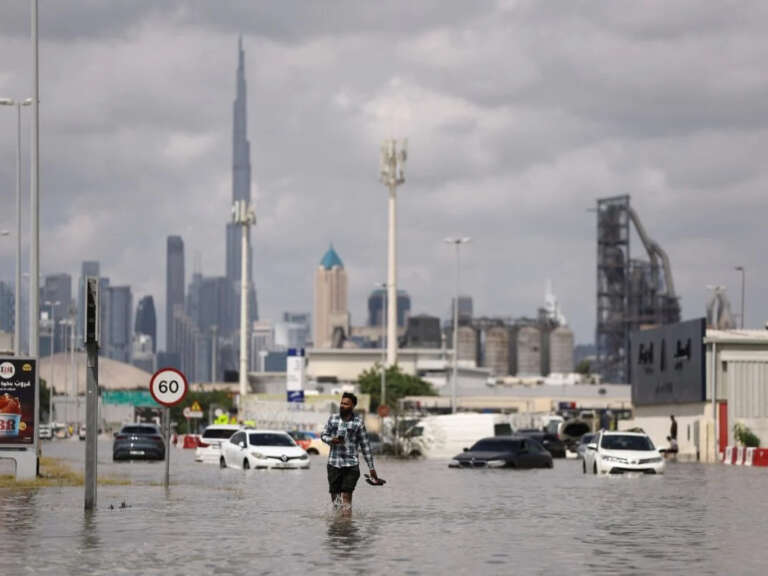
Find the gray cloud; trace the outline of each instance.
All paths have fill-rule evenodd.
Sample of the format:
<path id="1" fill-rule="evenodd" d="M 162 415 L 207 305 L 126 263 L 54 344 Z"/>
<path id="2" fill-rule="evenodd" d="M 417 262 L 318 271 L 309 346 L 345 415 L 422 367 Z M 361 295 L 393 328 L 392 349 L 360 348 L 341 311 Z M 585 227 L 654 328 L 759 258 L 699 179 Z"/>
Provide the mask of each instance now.
<path id="1" fill-rule="evenodd" d="M 385 275 L 386 196 L 377 179 L 378 147 L 381 138 L 409 136 L 411 157 L 399 202 L 400 283 L 413 294 L 414 310 L 446 315 L 453 288 L 453 254 L 440 240 L 457 232 L 475 237 L 462 258 L 464 290 L 473 294 L 480 314 L 533 315 L 550 278 L 581 341 L 594 338 L 595 217 L 587 211 L 599 196 L 630 193 L 649 231 L 669 252 L 686 317 L 702 313 L 708 282 L 729 284 L 737 295 L 736 263 L 748 266 L 748 321 L 755 327 L 768 319 L 767 276 L 758 241 L 764 227 L 768 173 L 760 156 L 766 144 L 767 84 L 762 69 L 768 46 L 763 33 L 768 17 L 763 5 L 682 3 L 538 2 L 332 4 L 227 2 L 108 3 L 80 0 L 63 4 L 41 0 L 42 271 L 78 274 L 80 260 L 97 257 L 114 283 L 131 283 L 136 294 L 153 293 L 164 317 L 165 235 L 179 232 L 186 239 L 189 271 L 198 252 L 206 274 L 223 273 L 224 229 L 230 203 L 231 121 L 237 34 L 242 31 L 246 50 L 254 193 L 260 222 L 253 234 L 260 308 L 264 317 L 276 318 L 282 310 L 311 310 L 312 273 L 328 243 L 333 242 L 349 270 L 352 320 L 363 322 L 367 293 Z M 23 96 L 30 89 L 27 3 L 6 1 L 0 26 L 0 95 Z M 4 207 L 13 206 L 15 131 L 11 110 L 0 111 L 0 192 Z M 12 278 L 13 243 L 0 242 L 2 278 Z M 13 227 L 12 210 L 0 213 L 0 229 Z"/>

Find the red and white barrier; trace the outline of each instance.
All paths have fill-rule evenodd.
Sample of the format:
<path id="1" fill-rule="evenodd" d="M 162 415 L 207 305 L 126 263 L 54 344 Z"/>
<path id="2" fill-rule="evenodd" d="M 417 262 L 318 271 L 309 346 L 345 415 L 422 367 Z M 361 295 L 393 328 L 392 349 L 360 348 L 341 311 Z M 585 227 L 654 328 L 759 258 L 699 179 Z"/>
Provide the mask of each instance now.
<path id="1" fill-rule="evenodd" d="M 748 448 L 741 446 L 726 446 L 725 450 L 722 456 L 723 463 L 727 465 L 742 465 L 750 467 L 768 467 L 768 448 Z"/>

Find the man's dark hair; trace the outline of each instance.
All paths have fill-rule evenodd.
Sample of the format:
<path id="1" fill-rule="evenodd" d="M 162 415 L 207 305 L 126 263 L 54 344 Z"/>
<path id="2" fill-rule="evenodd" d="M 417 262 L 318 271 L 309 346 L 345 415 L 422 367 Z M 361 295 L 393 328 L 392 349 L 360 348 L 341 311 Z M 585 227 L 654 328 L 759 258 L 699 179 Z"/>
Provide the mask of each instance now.
<path id="1" fill-rule="evenodd" d="M 356 395 L 352 393 L 348 392 L 344 392 L 342 395 L 342 399 L 347 398 L 349 398 L 353 403 L 356 406 L 358 402 Z"/>

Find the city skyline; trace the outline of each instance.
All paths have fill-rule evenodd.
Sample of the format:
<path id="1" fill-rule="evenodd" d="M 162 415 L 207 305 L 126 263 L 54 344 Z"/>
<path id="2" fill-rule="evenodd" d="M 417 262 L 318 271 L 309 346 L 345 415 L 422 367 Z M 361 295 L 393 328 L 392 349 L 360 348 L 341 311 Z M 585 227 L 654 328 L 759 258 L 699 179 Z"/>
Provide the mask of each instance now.
<path id="1" fill-rule="evenodd" d="M 704 315 L 708 284 L 727 284 L 734 308 L 739 309 L 740 277 L 733 267 L 746 266 L 747 327 L 761 328 L 768 317 L 767 274 L 755 242 L 768 201 L 762 191 L 765 168 L 759 158 L 767 109 L 761 70 L 765 8 L 755 6 L 737 15 L 720 6 L 697 11 L 638 5 L 630 22 L 614 7 L 553 8 L 524 3 L 515 7 L 442 3 L 439 16 L 422 16 L 403 4 L 364 12 L 351 7 L 344 22 L 333 22 L 309 9 L 273 11 L 240 2 L 185 15 L 165 6 L 152 10 L 136 5 L 115 13 L 72 2 L 63 7 L 41 7 L 41 273 L 76 272 L 84 259 L 100 260 L 103 276 L 156 299 L 159 335 L 165 333 L 164 238 L 175 233 L 184 237 L 188 254 L 201 253 L 205 275 L 225 275 L 225 246 L 220 229 L 231 207 L 232 57 L 240 32 L 248 55 L 248 131 L 252 146 L 252 191 L 258 222 L 252 233 L 254 279 L 262 318 L 277 318 L 281 310 L 310 308 L 315 247 L 333 240 L 344 255 L 350 279 L 349 305 L 357 321 L 373 284 L 384 280 L 386 252 L 385 197 L 376 179 L 377 152 L 383 137 L 410 138 L 409 178 L 399 196 L 400 282 L 415 300 L 414 312 L 443 316 L 452 295 L 454 260 L 440 240 L 456 232 L 473 236 L 473 245 L 462 254 L 462 291 L 473 295 L 477 315 L 522 315 L 538 306 L 546 279 L 551 278 L 579 343 L 594 341 L 594 214 L 588 212 L 597 197 L 626 193 L 671 256 L 685 319 Z M 23 97 L 30 87 L 26 6 L 11 2 L 1 24 L 0 95 Z M 13 114 L 0 114 L 0 201 L 11 206 L 15 184 Z M 11 240 L 0 242 L 0 280 L 11 281 L 15 251 Z M 28 118 L 23 117 L 24 163 L 28 161 Z M 88 70 L 118 70 L 93 83 Z M 0 228 L 14 230 L 11 211 L 0 218 Z M 729 57 L 722 45 L 746 47 Z M 659 26 L 665 33 L 657 39 L 649 31 Z M 541 38 L 567 38 L 562 45 Z"/>

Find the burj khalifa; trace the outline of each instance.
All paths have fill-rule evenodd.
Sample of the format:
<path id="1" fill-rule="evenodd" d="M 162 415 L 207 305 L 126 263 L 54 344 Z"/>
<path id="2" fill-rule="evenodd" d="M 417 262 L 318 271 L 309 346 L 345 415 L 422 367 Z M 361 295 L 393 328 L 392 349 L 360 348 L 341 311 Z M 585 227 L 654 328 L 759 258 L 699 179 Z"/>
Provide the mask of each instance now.
<path id="1" fill-rule="evenodd" d="M 247 136 L 247 117 L 246 84 L 244 64 L 244 53 L 241 36 L 238 41 L 238 65 L 236 75 L 236 95 L 233 105 L 233 152 L 232 201 L 244 200 L 251 204 L 251 182 L 250 143 Z M 240 304 L 241 254 L 241 229 L 236 223 L 228 222 L 226 229 L 226 277 L 232 289 L 231 316 L 233 323 L 233 332 L 239 332 Z M 249 319 L 252 323 L 258 319 L 258 313 L 255 289 L 253 283 L 252 248 L 247 258 L 247 273 L 249 289 Z M 250 229 L 249 231 L 249 247 L 250 245 Z"/>

